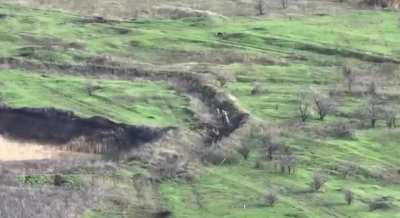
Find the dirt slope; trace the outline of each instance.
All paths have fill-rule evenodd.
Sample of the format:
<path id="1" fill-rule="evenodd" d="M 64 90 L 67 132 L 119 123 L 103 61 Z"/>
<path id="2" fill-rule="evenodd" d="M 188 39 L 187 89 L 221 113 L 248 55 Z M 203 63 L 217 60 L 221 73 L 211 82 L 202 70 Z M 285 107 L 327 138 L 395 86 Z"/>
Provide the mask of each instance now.
<path id="1" fill-rule="evenodd" d="M 69 156 L 80 155 L 80 154 L 72 152 L 59 150 L 50 147 L 32 143 L 13 141 L 0 136 L 0 161 L 16 161 L 35 160 L 52 159 L 56 159 L 65 158 Z"/>

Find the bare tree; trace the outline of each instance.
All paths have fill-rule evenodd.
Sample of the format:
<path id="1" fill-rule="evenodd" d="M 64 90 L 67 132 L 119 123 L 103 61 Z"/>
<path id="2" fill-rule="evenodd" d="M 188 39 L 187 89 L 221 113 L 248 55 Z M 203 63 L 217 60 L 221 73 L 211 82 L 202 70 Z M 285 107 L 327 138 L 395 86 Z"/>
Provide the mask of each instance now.
<path id="1" fill-rule="evenodd" d="M 269 132 L 264 133 L 264 134 L 261 139 L 266 151 L 266 160 L 273 160 L 274 153 L 279 150 L 279 149 L 281 146 L 279 142 L 278 136 L 279 134 L 278 132 L 271 129 Z"/>
<path id="2" fill-rule="evenodd" d="M 350 190 L 345 190 L 344 194 L 344 198 L 347 204 L 350 205 L 352 204 L 353 200 L 353 192 Z"/>
<path id="3" fill-rule="evenodd" d="M 235 150 L 226 148 L 220 143 L 214 143 L 206 149 L 204 151 L 203 157 L 203 161 L 216 165 L 230 164 L 234 164 L 239 162 L 238 156 L 236 155 L 237 153 Z"/>
<path id="4" fill-rule="evenodd" d="M 355 83 L 356 78 L 354 73 L 352 69 L 347 65 L 346 64 L 343 68 L 342 73 L 344 78 L 347 85 L 347 88 L 349 92 L 352 92 L 352 88 L 354 81 Z"/>
<path id="5" fill-rule="evenodd" d="M 314 191 L 318 191 L 324 186 L 327 181 L 327 178 L 321 174 L 319 173 L 314 173 L 313 178 L 312 177 L 313 181 L 310 184 L 311 189 Z"/>
<path id="6" fill-rule="evenodd" d="M 397 109 L 392 106 L 387 106 L 383 109 L 384 117 L 384 118 L 386 122 L 386 126 L 389 128 L 397 128 L 397 115 L 398 117 Z"/>
<path id="7" fill-rule="evenodd" d="M 329 98 L 323 95 L 318 94 L 314 94 L 313 96 L 313 100 L 315 109 L 319 116 L 320 121 L 321 120 L 324 120 L 325 117 L 335 111 L 335 107 L 334 106 Z"/>
<path id="8" fill-rule="evenodd" d="M 288 5 L 288 0 L 281 0 L 282 6 L 283 9 L 287 9 Z"/>
<path id="9" fill-rule="evenodd" d="M 355 175 L 356 174 L 359 167 L 356 163 L 350 162 L 342 164 L 337 167 L 338 171 L 342 174 L 344 179 L 346 179 Z"/>
<path id="10" fill-rule="evenodd" d="M 255 95 L 260 95 L 265 93 L 268 91 L 259 83 L 256 82 L 252 84 L 253 87 L 250 94 L 254 96 Z"/>
<path id="11" fill-rule="evenodd" d="M 89 96 L 93 96 L 93 93 L 96 91 L 101 89 L 101 86 L 98 85 L 92 81 L 87 81 L 85 84 L 85 89 L 87 93 Z"/>
<path id="12" fill-rule="evenodd" d="M 274 207 L 275 203 L 278 201 L 278 197 L 276 192 L 272 191 L 265 193 L 264 198 L 266 205 L 270 207 Z"/>
<path id="13" fill-rule="evenodd" d="M 236 78 L 234 74 L 229 72 L 223 71 L 217 75 L 217 80 L 219 83 L 221 87 L 225 87 L 225 85 L 229 82 L 235 82 L 236 80 Z"/>
<path id="14" fill-rule="evenodd" d="M 261 16 L 265 15 L 267 8 L 266 1 L 264 0 L 256 0 L 256 5 L 255 7 L 257 11 L 259 16 Z"/>
<path id="15" fill-rule="evenodd" d="M 279 159 L 279 162 L 281 173 L 285 173 L 287 170 L 289 176 L 295 173 L 295 170 L 297 162 L 297 157 L 293 154 L 289 152 L 286 153 L 281 155 Z"/>
<path id="16" fill-rule="evenodd" d="M 241 145 L 237 150 L 238 153 L 242 155 L 245 160 L 247 160 L 249 156 L 251 151 L 251 147 L 248 145 Z"/>
<path id="17" fill-rule="evenodd" d="M 309 118 L 311 114 L 310 112 L 311 104 L 309 98 L 309 94 L 304 92 L 300 92 L 297 96 L 297 105 L 298 113 L 302 122 L 304 122 Z"/>
<path id="18" fill-rule="evenodd" d="M 376 82 L 373 81 L 369 83 L 367 89 L 366 94 L 370 95 L 371 96 L 376 96 L 377 94 L 377 86 Z"/>
<path id="19" fill-rule="evenodd" d="M 372 98 L 368 100 L 365 110 L 366 112 L 365 111 L 368 120 L 369 119 L 371 127 L 375 129 L 376 123 L 380 118 L 382 113 L 382 108 L 378 99 L 376 98 Z"/>
<path id="20" fill-rule="evenodd" d="M 354 134 L 354 130 L 349 123 L 343 122 L 337 122 L 327 126 L 326 130 L 329 135 L 333 137 L 344 138 L 353 138 Z"/>
<path id="21" fill-rule="evenodd" d="M 274 153 L 279 150 L 280 146 L 281 145 L 277 142 L 271 141 L 270 143 L 266 144 L 266 159 L 271 161 L 272 160 L 273 160 Z"/>

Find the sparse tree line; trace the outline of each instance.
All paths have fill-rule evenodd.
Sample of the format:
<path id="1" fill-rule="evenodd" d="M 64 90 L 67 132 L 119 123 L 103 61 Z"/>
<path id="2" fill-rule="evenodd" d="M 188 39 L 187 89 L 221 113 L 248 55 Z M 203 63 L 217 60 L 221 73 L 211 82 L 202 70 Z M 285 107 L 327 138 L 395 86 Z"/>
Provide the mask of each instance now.
<path id="1" fill-rule="evenodd" d="M 277 173 L 284 175 L 292 176 L 296 173 L 296 169 L 299 163 L 299 157 L 295 153 L 292 148 L 284 143 L 283 137 L 284 135 L 280 128 L 261 126 L 257 126 L 256 128 L 252 128 L 245 138 L 235 150 L 229 149 L 222 143 L 216 143 L 209 146 L 204 152 L 203 161 L 219 166 L 227 164 L 238 164 L 240 160 L 236 154 L 240 154 L 245 160 L 248 160 L 253 150 L 255 144 L 261 146 L 263 153 L 256 159 L 254 167 L 256 169 L 263 170 L 267 167 L 272 167 L 275 171 Z M 309 193 L 317 193 L 324 189 L 329 180 L 329 176 L 322 171 L 314 171 L 308 184 L 309 188 L 300 192 Z M 280 195 L 280 191 L 272 188 L 262 194 L 261 202 L 263 206 L 272 207 L 279 203 Z M 390 207 L 390 202 L 380 199 L 374 199 L 367 202 L 370 211 Z M 350 189 L 342 189 L 343 200 L 346 205 L 352 205 L 355 199 L 355 193 Z M 342 171 L 346 178 L 353 175 L 356 166 L 352 165 Z"/>
<path id="2" fill-rule="evenodd" d="M 385 8 L 389 8 L 387 7 L 394 8 L 399 8 L 400 3 L 396 0 L 360 0 L 361 5 L 363 3 L 371 6 Z M 257 12 L 257 15 L 261 16 L 266 15 L 270 6 L 269 3 L 273 2 L 272 1 L 264 0 L 254 0 L 255 8 Z M 289 0 L 279 0 L 282 9 L 287 9 L 289 5 Z M 340 3 L 348 2 L 348 0 L 339 0 Z"/>
<path id="3" fill-rule="evenodd" d="M 269 8 L 268 1 L 266 0 L 255 0 L 255 8 L 257 12 L 257 15 L 261 16 L 266 15 L 266 14 L 268 11 L 268 6 Z M 286 9 L 288 8 L 289 0 L 280 0 L 281 5 L 282 9 Z"/>
<path id="4" fill-rule="evenodd" d="M 383 121 L 388 128 L 397 128 L 397 122 L 399 110 L 398 107 L 382 94 L 379 93 L 381 76 L 375 76 L 371 78 L 360 78 L 352 67 L 346 64 L 342 67 L 343 85 L 345 88 L 346 86 L 344 94 L 348 96 L 361 96 L 361 100 L 364 102 L 355 113 L 355 117 L 359 118 L 363 121 L 368 121 L 370 127 L 375 128 L 378 121 Z M 302 122 L 305 122 L 311 118 L 313 113 L 322 121 L 328 116 L 336 112 L 337 110 L 337 103 L 334 98 L 337 93 L 331 92 L 325 94 L 321 91 L 302 91 L 297 94 L 297 112 L 298 116 Z M 383 75 L 387 71 L 394 71 L 393 66 L 383 67 Z"/>
<path id="5" fill-rule="evenodd" d="M 322 173 L 317 171 L 312 174 L 311 180 L 309 184 L 309 190 L 305 190 L 304 192 L 319 192 L 325 185 L 328 181 L 328 177 Z M 277 203 L 279 199 L 279 195 L 277 191 L 276 190 L 272 190 L 264 193 L 263 198 L 264 204 L 269 207 L 274 207 L 276 203 Z M 342 192 L 343 192 L 343 196 L 344 202 L 348 205 L 352 205 L 352 204 L 354 200 L 354 194 L 352 190 L 348 189 L 343 189 Z M 374 200 L 370 203 L 373 204 Z"/>
<path id="6" fill-rule="evenodd" d="M 283 174 L 294 175 L 298 161 L 298 158 L 290 148 L 289 146 L 285 145 L 281 138 L 282 134 L 280 129 L 274 128 L 262 128 L 260 138 L 261 144 L 263 147 L 264 154 L 264 158 L 262 158 L 256 161 L 255 168 L 263 168 L 264 162 L 271 162 L 274 166 L 275 170 Z"/>
<path id="7" fill-rule="evenodd" d="M 361 76 L 353 66 L 349 64 L 344 64 L 341 70 L 342 81 L 341 85 L 342 89 L 337 93 L 334 91 L 302 91 L 297 94 L 296 103 L 296 108 L 297 114 L 301 122 L 306 122 L 314 117 L 323 122 L 329 115 L 344 113 L 338 110 L 338 106 L 340 102 L 335 100 L 340 95 L 347 97 L 354 97 L 362 102 L 349 116 L 352 118 L 358 118 L 370 128 L 375 128 L 379 122 L 383 122 L 387 128 L 396 128 L 399 110 L 393 101 L 383 92 L 385 79 L 389 78 L 396 74 L 397 70 L 397 65 L 385 64 L 379 66 L 379 74 L 374 76 Z M 274 167 L 277 172 L 288 175 L 293 175 L 298 164 L 299 159 L 289 147 L 283 143 L 282 134 L 279 129 L 270 128 L 268 129 L 261 129 L 258 133 L 254 133 L 248 138 L 258 138 L 258 144 L 262 146 L 263 152 L 262 158 L 256 159 L 255 168 L 262 169 L 268 164 Z M 344 122 L 340 122 L 329 126 L 329 129 L 334 137 L 352 137 L 354 130 L 352 126 Z M 320 191 L 328 181 L 328 177 L 320 172 L 315 172 L 311 178 L 309 185 L 309 191 L 314 192 Z M 380 198 L 368 200 L 361 199 L 362 203 L 367 203 L 370 211 L 391 208 L 392 206 L 390 199 Z M 279 191 L 271 189 L 263 194 L 263 205 L 273 207 L 279 200 Z M 342 189 L 344 203 L 351 206 L 355 200 L 355 193 L 350 189 Z M 268 91 L 258 83 L 254 83 L 250 95 L 260 95 Z M 343 174 L 346 178 L 354 173 L 356 167 L 350 166 L 344 170 Z M 252 150 L 246 150 L 246 160 L 251 151 Z"/>
<path id="8" fill-rule="evenodd" d="M 384 80 L 391 80 L 394 76 L 398 66 L 391 64 L 385 64 L 381 65 L 379 71 L 376 75 L 369 78 L 361 77 L 357 74 L 355 69 L 347 64 L 343 68 L 342 72 L 343 72 L 344 83 L 347 84 L 347 89 L 348 95 L 359 95 L 363 99 L 364 103 L 358 111 L 359 117 L 363 120 L 368 121 L 371 128 L 375 128 L 378 121 L 382 120 L 388 128 L 396 128 L 397 126 L 398 110 L 397 105 L 385 96 L 385 94 L 380 94 L 379 90 L 385 88 L 383 84 Z M 355 90 L 355 86 L 359 86 L 362 85 L 361 90 Z"/>
<path id="9" fill-rule="evenodd" d="M 392 203 L 390 197 L 377 197 L 379 198 L 368 199 L 364 199 L 360 198 L 359 201 L 367 204 L 369 211 L 388 209 L 395 207 Z M 317 192 L 321 191 L 328 181 L 328 177 L 324 174 L 317 171 L 313 173 L 311 180 L 309 184 L 309 190 L 305 190 L 304 192 Z M 268 207 L 274 207 L 279 200 L 279 192 L 273 189 L 271 189 L 263 194 L 262 200 L 264 205 Z M 356 200 L 356 196 L 353 190 L 347 188 L 343 188 L 339 191 L 341 191 L 343 195 L 343 200 L 346 205 L 351 206 L 354 202 Z"/>
<path id="10" fill-rule="evenodd" d="M 327 95 L 326 94 L 314 92 L 315 93 L 307 92 L 299 92 L 297 96 L 297 107 L 298 115 L 300 118 L 302 122 L 306 122 L 309 118 L 310 120 L 313 110 L 317 115 L 319 120 L 324 121 L 325 117 L 335 112 L 336 111 L 336 107 L 333 100 Z"/>

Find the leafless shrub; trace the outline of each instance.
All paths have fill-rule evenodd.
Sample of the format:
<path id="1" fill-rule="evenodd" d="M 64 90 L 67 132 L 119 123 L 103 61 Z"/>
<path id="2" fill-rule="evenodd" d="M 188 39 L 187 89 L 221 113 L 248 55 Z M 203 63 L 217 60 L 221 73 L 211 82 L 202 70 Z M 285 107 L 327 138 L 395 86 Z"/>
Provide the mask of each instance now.
<path id="1" fill-rule="evenodd" d="M 230 72 L 223 72 L 225 71 L 222 72 L 217 75 L 217 79 L 219 82 L 221 87 L 225 87 L 225 85 L 229 82 L 235 82 L 236 80 L 236 78 L 234 74 Z"/>
<path id="2" fill-rule="evenodd" d="M 274 141 L 269 141 L 266 145 L 265 143 L 266 149 L 266 160 L 270 160 L 269 161 L 273 160 L 274 154 L 277 150 L 278 151 L 281 146 L 282 145 L 278 142 Z"/>
<path id="3" fill-rule="evenodd" d="M 281 131 L 279 128 L 270 126 L 263 125 L 251 126 L 253 127 L 249 130 L 248 134 L 244 140 L 242 140 L 242 144 L 250 148 L 244 148 L 244 151 L 237 151 L 240 153 L 244 153 L 251 152 L 247 150 L 253 147 L 261 147 L 263 150 L 262 156 L 257 156 L 256 162 L 254 167 L 257 169 L 261 169 L 264 168 L 264 161 L 272 161 L 276 156 L 281 147 L 280 137 Z M 249 154 L 244 154 L 247 155 Z"/>
<path id="4" fill-rule="evenodd" d="M 239 160 L 236 152 L 228 149 L 226 149 L 219 143 L 215 143 L 208 147 L 205 151 L 205 152 L 203 156 L 203 160 L 209 163 L 211 163 L 215 165 L 230 164 L 234 164 L 239 162 Z"/>
<path id="5" fill-rule="evenodd" d="M 267 8 L 267 4 L 265 0 L 256 0 L 256 3 L 255 8 L 257 11 L 259 16 L 261 16 L 265 15 Z"/>
<path id="6" fill-rule="evenodd" d="M 381 102 L 376 98 L 370 98 L 367 102 L 365 106 L 364 112 L 365 116 L 370 122 L 370 126 L 375 129 L 376 123 L 382 116 L 382 109 Z"/>
<path id="7" fill-rule="evenodd" d="M 379 209 L 383 210 L 385 209 L 389 209 L 393 207 L 393 206 L 389 200 L 388 198 L 384 197 L 380 198 L 378 198 L 373 200 L 370 202 L 369 203 L 369 209 L 370 211 L 374 211 Z"/>
<path id="8" fill-rule="evenodd" d="M 57 174 L 54 176 L 53 183 L 55 186 L 62 186 L 67 183 L 67 181 L 62 175 L 58 174 Z"/>
<path id="9" fill-rule="evenodd" d="M 266 93 L 267 90 L 259 83 L 256 82 L 252 84 L 253 87 L 250 94 L 254 96 L 256 95 L 260 95 L 264 93 Z"/>
<path id="10" fill-rule="evenodd" d="M 270 128 L 263 130 L 263 131 L 261 139 L 261 143 L 262 143 L 265 149 L 266 153 L 266 160 L 273 160 L 274 153 L 279 150 L 280 146 L 281 148 L 281 143 L 278 141 L 280 140 L 279 137 L 280 133 L 278 129 Z"/>
<path id="11" fill-rule="evenodd" d="M 387 106 L 383 108 L 384 118 L 386 122 L 386 126 L 389 128 L 397 128 L 397 124 L 398 110 L 392 106 Z"/>
<path id="12" fill-rule="evenodd" d="M 396 64 L 390 63 L 384 63 L 380 65 L 380 67 L 379 71 L 388 78 L 391 78 L 395 76 L 397 71 L 399 68 L 400 67 Z"/>
<path id="13" fill-rule="evenodd" d="M 112 61 L 110 56 L 106 55 L 97 55 L 99 56 L 95 56 L 90 58 L 86 61 L 88 64 L 97 65 L 106 65 L 107 63 Z"/>
<path id="14" fill-rule="evenodd" d="M 377 86 L 376 82 L 373 81 L 368 84 L 366 94 L 370 96 L 376 96 L 377 94 Z"/>
<path id="15" fill-rule="evenodd" d="M 346 163 L 339 165 L 337 168 L 338 171 L 343 175 L 344 179 L 355 175 L 359 167 L 354 163 Z"/>
<path id="16" fill-rule="evenodd" d="M 304 92 L 300 92 L 297 96 L 297 110 L 299 115 L 302 122 L 304 122 L 310 117 L 311 113 L 310 109 L 311 107 L 310 98 L 309 100 L 310 95 L 308 93 Z"/>
<path id="17" fill-rule="evenodd" d="M 272 191 L 268 192 L 264 194 L 264 198 L 265 204 L 269 207 L 274 207 L 276 203 L 278 200 L 278 196 L 276 192 L 275 191 Z"/>
<path id="18" fill-rule="evenodd" d="M 92 81 L 87 81 L 85 85 L 85 89 L 87 93 L 89 96 L 93 96 L 94 92 L 101 89 L 102 87 L 98 85 Z"/>
<path id="19" fill-rule="evenodd" d="M 327 178 L 325 176 L 318 172 L 317 172 L 313 174 L 312 182 L 310 184 L 311 191 L 312 190 L 316 192 L 320 190 L 325 184 L 327 182 Z"/>
<path id="20" fill-rule="evenodd" d="M 351 205 L 353 201 L 354 195 L 352 191 L 350 190 L 345 190 L 344 195 L 345 202 L 349 205 Z"/>
<path id="21" fill-rule="evenodd" d="M 374 8 L 381 7 L 387 7 L 387 4 L 388 0 L 364 0 L 360 3 L 367 4 L 365 5 L 376 7 Z"/>
<path id="22" fill-rule="evenodd" d="M 247 160 L 251 151 L 251 149 L 249 145 L 241 145 L 237 150 L 238 153 L 242 155 L 245 160 Z"/>
<path id="23" fill-rule="evenodd" d="M 335 111 L 335 107 L 331 99 L 324 95 L 314 93 L 312 97 L 313 98 L 314 106 L 315 111 L 318 113 L 319 117 L 320 120 L 324 120 L 325 117 Z"/>
<path id="24" fill-rule="evenodd" d="M 348 123 L 343 122 L 339 122 L 328 126 L 327 130 L 330 136 L 340 138 L 353 138 L 354 136 L 354 131 Z"/>
<path id="25" fill-rule="evenodd" d="M 349 65 L 345 65 L 342 70 L 342 73 L 345 80 L 346 85 L 347 83 L 347 88 L 349 92 L 352 92 L 352 87 L 356 79 L 354 71 L 353 71 Z"/>
<path id="26" fill-rule="evenodd" d="M 288 0 L 281 0 L 282 6 L 283 9 L 287 9 L 288 5 Z"/>
<path id="27" fill-rule="evenodd" d="M 278 164 L 279 164 L 281 174 L 287 172 L 289 176 L 295 173 L 296 165 L 297 167 L 298 160 L 296 156 L 290 152 L 285 152 L 285 153 L 280 155 Z"/>
<path id="28" fill-rule="evenodd" d="M 257 159 L 254 166 L 255 169 L 264 169 L 264 160 L 262 159 Z"/>
<path id="29" fill-rule="evenodd" d="M 174 154 L 172 155 L 167 155 L 165 159 L 164 160 L 159 162 L 156 167 L 159 175 L 161 179 L 172 179 L 177 177 L 180 166 L 181 165 L 182 165 L 181 161 L 178 156 L 179 155 Z"/>
<path id="30" fill-rule="evenodd" d="M 331 97 L 340 96 L 342 93 L 342 88 L 337 84 L 331 84 L 330 86 L 329 84 L 328 96 Z"/>

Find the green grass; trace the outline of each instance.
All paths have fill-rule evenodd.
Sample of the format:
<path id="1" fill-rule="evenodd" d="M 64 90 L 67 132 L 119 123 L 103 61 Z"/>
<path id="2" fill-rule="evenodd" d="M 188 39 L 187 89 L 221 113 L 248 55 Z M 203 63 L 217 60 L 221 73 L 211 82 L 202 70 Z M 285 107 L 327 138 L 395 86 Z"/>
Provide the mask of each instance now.
<path id="1" fill-rule="evenodd" d="M 140 125 L 165 126 L 171 126 L 188 125 L 191 121 L 191 114 L 188 110 L 188 100 L 171 89 L 163 82 L 137 81 L 132 82 L 115 80 L 87 80 L 70 76 L 41 74 L 37 73 L 27 73 L 23 71 L 13 70 L 0 70 L 1 93 L 5 102 L 13 107 L 54 107 L 60 109 L 69 110 L 73 111 L 82 116 L 104 116 L 119 122 Z M 101 88 L 89 96 L 86 89 L 88 83 L 92 83 L 97 85 Z"/>
<path id="2" fill-rule="evenodd" d="M 372 54 L 400 58 L 400 29 L 398 25 L 399 13 L 387 11 L 349 11 L 339 16 L 310 16 L 292 19 L 230 18 L 225 20 L 197 18 L 174 20 L 145 19 L 111 24 L 84 24 L 77 15 L 55 12 L 46 12 L 7 5 L 0 5 L 0 13 L 10 15 L 0 20 L 0 56 L 21 56 L 42 61 L 84 63 L 90 56 L 106 54 L 138 61 L 160 64 L 166 64 L 197 61 L 209 63 L 211 68 L 222 69 L 235 74 L 237 81 L 228 83 L 226 87 L 250 113 L 255 122 L 279 123 L 296 120 L 296 94 L 302 90 L 328 91 L 333 88 L 342 88 L 341 66 L 344 61 L 350 61 L 367 72 L 375 68 L 378 64 L 362 62 L 346 56 L 346 51 L 355 51 L 361 54 Z M 239 165 L 212 167 L 205 167 L 193 182 L 172 181 L 163 183 L 160 190 L 163 198 L 177 218 L 191 217 L 227 217 L 231 218 L 288 217 L 400 217 L 400 193 L 398 184 L 378 177 L 384 171 L 391 172 L 395 177 L 400 163 L 399 130 L 388 130 L 380 123 L 379 128 L 356 131 L 354 139 L 343 139 L 321 136 L 309 130 L 321 129 L 332 123 L 349 118 L 366 100 L 356 96 L 337 97 L 338 113 L 329 117 L 323 122 L 316 120 L 315 116 L 305 125 L 306 129 L 288 129 L 284 136 L 284 142 L 298 155 L 300 162 L 295 175 L 290 176 L 277 173 L 271 164 L 264 169 L 254 169 L 255 162 L 262 154 L 261 144 L 255 147 L 248 161 L 242 160 Z M 89 97 L 84 88 L 87 81 L 80 78 L 61 75 L 43 76 L 16 70 L 1 70 L 0 74 L 1 92 L 6 102 L 15 107 L 55 107 L 74 111 L 83 116 L 102 115 L 121 122 L 161 126 L 189 124 L 191 120 L 187 100 L 167 87 L 164 82 L 130 82 L 114 80 L 95 80 L 102 88 Z M 329 181 L 322 191 L 317 193 L 306 192 L 315 170 L 322 170 L 328 174 Z M 367 201 L 382 196 L 392 197 L 396 208 L 369 212 Z M 279 200 L 274 208 L 264 207 L 262 199 L 263 193 L 269 190 L 278 190 Z M 345 179 L 337 169 L 349 163 L 356 164 L 359 168 L 353 177 Z M 342 191 L 349 187 L 355 192 L 355 203 L 351 206 L 345 206 Z M 227 61 L 232 53 L 242 58 L 276 60 L 276 64 L 247 61 Z M 250 95 L 254 82 L 259 83 L 266 91 L 258 95 Z M 124 168 L 114 175 L 129 177 L 138 172 Z M 217 66 L 219 62 L 209 60 L 216 54 L 221 54 L 223 66 Z M 101 211 L 87 212 L 86 217 L 101 217 Z M 396 79 L 391 86 L 394 95 L 399 95 Z M 57 39 L 57 47 L 46 44 L 48 38 Z M 223 32 L 225 36 L 221 38 L 216 37 L 216 32 Z M 338 52 L 332 55 L 332 48 L 338 48 Z M 32 46 L 36 47 L 33 52 L 28 48 Z"/>
<path id="3" fill-rule="evenodd" d="M 372 177 L 368 174 L 346 179 L 339 175 L 330 175 L 326 186 L 318 193 L 308 192 L 312 174 L 314 170 L 337 166 L 338 162 L 346 160 L 355 162 L 371 171 L 388 167 L 388 163 L 396 163 L 389 161 L 397 156 L 398 151 L 394 150 L 390 154 L 386 152 L 376 153 L 372 147 L 375 142 L 360 140 L 355 141 L 352 146 L 348 142 L 329 145 L 327 141 L 313 146 L 309 145 L 300 148 L 303 155 L 301 165 L 295 175 L 291 176 L 278 174 L 271 166 L 263 170 L 254 169 L 255 158 L 258 154 L 257 150 L 253 151 L 250 161 L 243 161 L 240 165 L 206 168 L 200 178 L 190 185 L 171 182 L 163 185 L 161 190 L 170 206 L 179 217 L 288 217 L 398 217 L 399 209 L 395 209 L 370 212 L 366 202 L 378 197 L 388 196 L 394 199 L 393 203 L 398 206 L 400 202 L 399 196 L 398 185 L 390 185 Z M 277 205 L 272 208 L 264 206 L 262 198 L 264 193 L 271 190 L 277 190 L 279 198 Z M 345 204 L 343 190 L 349 188 L 356 194 L 354 205 L 349 206 Z M 302 141 L 296 140 L 297 146 L 303 146 Z M 383 143 L 378 146 L 388 146 Z"/>
<path id="4" fill-rule="evenodd" d="M 1 20 L 0 32 L 2 40 L 0 54 L 5 56 L 18 54 L 19 48 L 37 45 L 42 47 L 33 57 L 42 60 L 63 62 L 68 61 L 84 61 L 88 55 L 109 54 L 117 56 L 134 58 L 143 61 L 168 63 L 172 60 L 164 56 L 169 53 L 188 52 L 193 54 L 224 49 L 228 51 L 250 52 L 256 55 L 265 55 L 278 57 L 293 53 L 304 53 L 312 57 L 312 52 L 297 49 L 311 45 L 318 45 L 323 47 L 352 49 L 398 57 L 399 54 L 395 45 L 400 43 L 400 30 L 397 25 L 398 15 L 394 12 L 380 12 L 356 11 L 340 16 L 317 16 L 298 18 L 292 20 L 282 19 L 256 20 L 245 18 L 235 18 L 217 21 L 205 18 L 196 18 L 177 20 L 142 20 L 129 22 L 105 24 L 86 24 L 77 16 L 70 14 L 55 12 L 44 12 L 20 8 L 8 5 L 1 5 L 0 13 L 9 15 Z M 42 41 L 44 37 L 58 39 L 64 48 L 44 49 Z M 83 47 L 79 49 L 69 49 L 69 43 L 80 43 Z M 227 35 L 221 39 L 216 36 L 216 32 L 223 32 Z M 184 60 L 188 57 L 182 55 L 174 61 Z M 28 37 L 23 37 L 27 33 L 37 40 L 33 41 Z"/>

